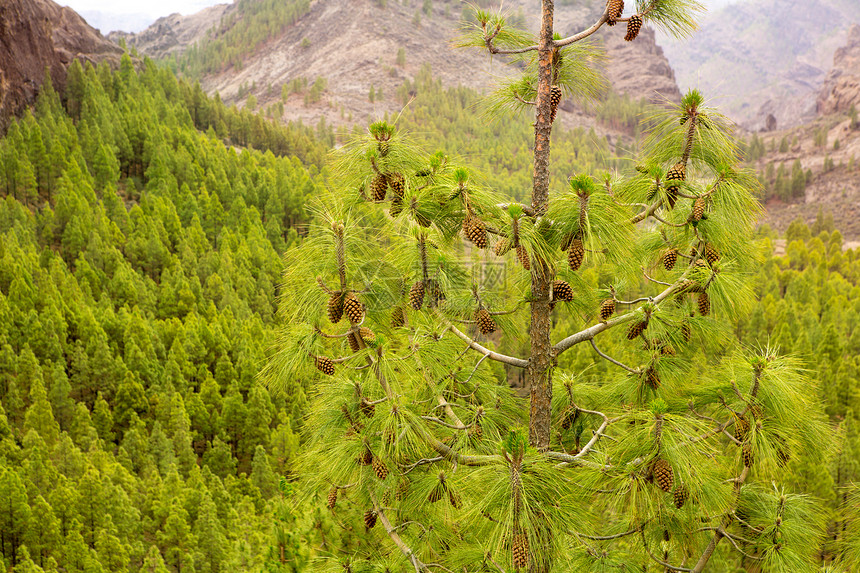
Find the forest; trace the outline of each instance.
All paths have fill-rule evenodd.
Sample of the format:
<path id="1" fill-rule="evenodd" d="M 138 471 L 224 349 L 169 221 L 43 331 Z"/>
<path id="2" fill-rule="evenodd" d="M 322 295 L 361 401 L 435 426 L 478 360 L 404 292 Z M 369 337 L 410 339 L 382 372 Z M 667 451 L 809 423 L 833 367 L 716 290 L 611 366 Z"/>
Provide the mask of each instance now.
<path id="1" fill-rule="evenodd" d="M 89 572 L 302 571 L 321 561 L 340 566 L 343 550 L 381 545 L 385 532 L 328 510 L 325 496 L 300 494 L 295 471 L 304 443 L 308 396 L 313 393 L 318 375 L 298 376 L 278 392 L 263 385 L 257 374 L 270 359 L 281 321 L 295 310 L 280 304 L 284 265 L 316 220 L 315 202 L 332 183 L 326 154 L 335 135 L 327 128 L 275 124 L 230 106 L 147 59 L 137 68 L 126 55 L 119 70 L 73 63 L 65 93 L 54 92 L 48 79 L 33 110 L 12 124 L 0 145 L 0 572 Z M 752 312 L 731 324 L 736 342 L 752 346 L 772 344 L 802 360 L 823 411 L 796 414 L 825 417 L 834 446 L 788 460 L 784 471 L 790 486 L 824 500 L 827 537 L 815 541 L 819 560 L 827 564 L 843 536 L 849 484 L 860 480 L 860 254 L 843 248 L 841 234 L 823 219 L 811 227 L 798 220 L 788 229 L 786 255 L 773 255 L 774 232 L 758 229 L 760 263 L 752 279 L 757 302 Z M 427 68 L 409 89 L 421 95 L 397 123 L 402 132 L 419 132 L 426 147 L 464 159 L 485 185 L 522 201 L 530 185 L 529 122 L 486 122 L 473 111 L 478 96 L 467 88 L 444 89 Z M 559 185 L 572 173 L 632 169 L 632 159 L 615 155 L 605 141 L 582 129 L 554 133 L 553 181 Z M 584 346 L 565 355 L 560 367 L 574 370 L 609 369 Z M 629 126 L 628 104 L 613 101 L 602 112 L 608 122 Z M 721 552 L 719 570 L 740 570 L 750 565 Z M 211 67 L 205 50 L 182 65 Z M 559 315 L 552 328 L 565 333 L 575 318 Z M 523 340 L 497 340 L 499 349 L 512 353 Z M 600 283 L 597 268 L 584 272 L 583 283 Z M 618 340 L 603 350 L 624 355 Z M 405 563 L 393 560 L 386 566 L 401 571 Z M 719 346 L 706 349 L 718 355 L 729 350 Z M 507 373 L 499 367 L 493 375 L 504 381 Z"/>

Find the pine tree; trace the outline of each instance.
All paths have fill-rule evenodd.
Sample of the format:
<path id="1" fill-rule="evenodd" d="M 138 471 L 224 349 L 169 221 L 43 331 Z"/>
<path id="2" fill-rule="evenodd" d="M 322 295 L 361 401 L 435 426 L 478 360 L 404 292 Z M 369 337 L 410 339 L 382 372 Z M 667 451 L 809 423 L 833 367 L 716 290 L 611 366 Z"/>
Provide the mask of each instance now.
<path id="1" fill-rule="evenodd" d="M 32 519 L 32 515 L 24 485 L 18 474 L 10 468 L 0 468 L 0 552 L 7 559 L 13 568 L 19 563 L 19 547 L 23 542 Z"/>
<path id="2" fill-rule="evenodd" d="M 281 347 L 263 373 L 274 388 L 314 375 L 313 355 L 333 356 L 345 366 L 326 380 L 316 376 L 300 472 L 324 505 L 332 486 L 349 495 L 355 519 L 362 517 L 369 535 L 381 535 L 419 571 L 429 559 L 456 570 L 471 557 L 490 555 L 499 569 L 540 572 L 600 570 L 606 555 L 582 540 L 606 535 L 609 554 L 618 563 L 649 563 L 704 572 L 727 532 L 753 541 L 763 553 L 779 551 L 800 567 L 814 567 L 815 549 L 794 535 L 797 527 L 818 527 L 811 505 L 769 487 L 781 477 L 778 449 L 808 456 L 826 435 L 814 397 L 798 363 L 768 347 L 731 349 L 721 361 L 708 356 L 720 344 L 733 345 L 717 324 L 745 315 L 754 300 L 746 277 L 754 265 L 753 225 L 759 212 L 754 174 L 742 168 L 729 122 L 692 90 L 674 107 L 652 113 L 640 168 L 623 178 L 570 174 L 566 188 L 551 191 L 549 172 L 553 85 L 570 95 L 589 97 L 599 84 L 592 51 L 578 42 L 606 23 L 606 11 L 592 29 L 566 39 L 553 35 L 553 1 L 543 0 L 541 34 L 536 38 L 512 28 L 503 15 L 474 10 L 474 31 L 462 44 L 510 55 L 523 74 L 488 98 L 492 114 L 534 105 L 534 177 L 530 204 L 520 204 L 498 195 L 465 168 L 421 151 L 407 134 L 382 121 L 345 145 L 332 161 L 341 191 L 319 196 L 321 217 L 302 246 L 286 256 Z M 490 229 L 508 244 L 493 252 L 503 258 L 509 245 L 529 254 L 529 267 L 508 266 L 525 292 L 496 291 L 451 263 L 456 251 L 447 246 L 459 234 L 476 270 L 490 254 L 477 228 Z M 383 215 L 382 207 L 349 190 L 362 189 L 379 173 L 404 173 L 406 181 L 403 212 Z M 638 5 L 641 21 L 683 34 L 693 30 L 692 4 L 677 0 Z M 408 286 L 434 280 L 446 296 L 436 305 L 412 305 L 407 329 L 389 329 L 390 309 L 403 301 Z M 346 328 L 322 328 L 328 292 L 359 292 L 367 311 Z M 528 401 L 513 394 L 491 363 L 524 372 Z M 377 334 L 372 348 L 362 342 L 350 350 L 342 341 L 364 327 Z M 441 534 L 437 544 L 403 524 L 404 514 Z M 751 421 L 743 440 L 728 443 L 722 437 L 741 417 Z M 570 304 L 554 304 L 551 286 L 559 279 L 570 285 Z M 615 314 L 598 311 L 608 292 L 617 306 Z M 373 560 L 373 551 L 349 550 L 355 561 Z M 784 538 L 770 537 L 777 509 Z M 702 520 L 714 522 L 706 535 L 692 535 Z M 360 415 L 367 400 L 375 402 L 373 418 Z M 742 552 L 724 556 L 717 557 L 740 566 Z M 677 253 L 674 266 L 664 263 L 667 250 Z M 517 312 L 517 302 L 525 298 L 531 312 Z M 647 268 L 646 282 L 627 281 Z M 552 324 L 568 330 L 552 340 Z M 379 471 L 400 468 L 401 480 Z M 525 356 L 517 337 L 527 332 Z M 379 152 L 380 134 L 385 134 L 386 153 Z M 585 321 L 566 309 L 580 308 Z"/>

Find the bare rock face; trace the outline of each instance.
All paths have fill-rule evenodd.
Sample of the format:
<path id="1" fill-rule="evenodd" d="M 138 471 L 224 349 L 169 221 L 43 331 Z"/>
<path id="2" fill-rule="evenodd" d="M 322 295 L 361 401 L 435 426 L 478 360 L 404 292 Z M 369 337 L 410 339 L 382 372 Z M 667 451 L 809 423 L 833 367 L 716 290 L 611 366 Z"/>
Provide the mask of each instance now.
<path id="1" fill-rule="evenodd" d="M 818 113 L 822 115 L 845 112 L 853 106 L 860 110 L 860 25 L 855 24 L 849 31 L 847 43 L 834 53 L 833 66 L 826 78 L 818 95 L 816 108 Z"/>
<path id="2" fill-rule="evenodd" d="M 129 46 L 134 46 L 141 52 L 155 59 L 161 59 L 180 52 L 203 38 L 208 30 L 212 29 L 220 22 L 221 18 L 228 14 L 235 8 L 235 4 L 219 4 L 204 9 L 192 15 L 183 15 L 176 13 L 160 18 L 143 31 L 137 34 L 117 31 L 112 32 L 107 36 L 109 40 L 116 42 L 123 38 Z"/>
<path id="3" fill-rule="evenodd" d="M 656 43 L 654 30 L 646 26 L 640 32 L 637 38 L 631 42 L 624 41 L 622 33 L 607 33 L 605 37 L 605 46 L 610 59 L 606 69 L 607 77 L 615 91 L 627 94 L 634 98 L 646 98 L 655 103 L 680 102 L 681 94 L 677 84 L 674 72 L 665 56 L 661 47 Z"/>
<path id="4" fill-rule="evenodd" d="M 118 63 L 123 52 L 119 47 L 104 38 L 73 10 L 58 5 L 50 0 L 1 0 L 0 5 L 0 131 L 4 131 L 10 118 L 35 100 L 47 68 L 56 85 L 62 88 L 65 84 L 67 66 L 75 59 L 97 62 L 108 59 Z"/>

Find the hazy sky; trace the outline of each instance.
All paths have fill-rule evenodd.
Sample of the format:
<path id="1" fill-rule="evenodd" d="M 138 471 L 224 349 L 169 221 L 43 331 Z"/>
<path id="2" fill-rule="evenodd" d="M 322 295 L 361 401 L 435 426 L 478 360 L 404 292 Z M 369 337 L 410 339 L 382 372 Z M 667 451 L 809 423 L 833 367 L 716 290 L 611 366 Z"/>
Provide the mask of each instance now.
<path id="1" fill-rule="evenodd" d="M 230 3 L 230 0 L 148 0 L 144 2 L 135 2 L 111 0 L 58 0 L 59 4 L 68 6 L 79 12 L 86 11 L 98 11 L 119 14 L 149 14 L 157 17 L 164 16 L 177 12 L 184 14 L 191 14 L 205 7 L 220 3 Z"/>

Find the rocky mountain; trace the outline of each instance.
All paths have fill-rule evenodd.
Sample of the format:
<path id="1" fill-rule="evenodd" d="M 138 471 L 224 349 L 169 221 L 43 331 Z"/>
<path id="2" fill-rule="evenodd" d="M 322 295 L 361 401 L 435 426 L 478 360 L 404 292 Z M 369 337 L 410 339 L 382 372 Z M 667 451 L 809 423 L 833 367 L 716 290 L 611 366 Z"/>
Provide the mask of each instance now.
<path id="1" fill-rule="evenodd" d="M 796 163 L 806 173 L 805 190 L 802 196 L 792 201 L 771 198 L 767 203 L 766 221 L 782 232 L 792 220 L 799 217 L 810 223 L 815 220 L 819 212 L 832 214 L 835 225 L 854 246 L 860 246 L 860 140 L 860 121 L 857 116 L 860 106 L 860 25 L 851 28 L 845 45 L 836 50 L 833 63 L 816 98 L 817 117 L 799 127 L 777 130 L 763 137 L 763 148 L 768 151 L 756 163 L 757 169 L 765 175 L 766 184 L 772 184 L 780 169 L 788 176 Z"/>
<path id="2" fill-rule="evenodd" d="M 827 75 L 819 92 L 816 104 L 819 114 L 827 114 L 848 112 L 852 106 L 860 109 L 860 25 L 854 25 L 849 31 L 847 43 L 836 51 L 833 61 L 833 67 Z"/>
<path id="3" fill-rule="evenodd" d="M 321 117 L 334 124 L 362 122 L 385 113 L 396 114 L 403 104 L 394 98 L 396 91 L 414 78 L 429 63 L 435 76 L 448 86 L 462 85 L 484 91 L 509 70 L 502 63 L 479 51 L 452 48 L 464 11 L 462 3 L 446 0 L 436 2 L 361 0 L 313 0 L 306 15 L 245 57 L 240 68 L 232 66 L 200 78 L 206 92 L 218 92 L 225 101 L 243 104 L 253 94 L 261 107 L 279 102 L 283 86 L 304 79 L 309 85 L 320 79 L 327 88 L 319 102 L 307 102 L 300 92 L 286 98 L 282 118 L 317 123 Z M 624 29 L 620 27 L 602 29 L 593 39 L 605 45 L 608 53 L 607 77 L 618 92 L 660 101 L 680 99 L 673 72 L 655 39 L 653 31 L 646 28 L 634 43 L 623 42 Z M 141 52 L 157 58 L 180 52 L 201 39 L 201 31 L 212 27 L 220 9 L 220 19 L 225 19 L 235 7 L 215 7 L 192 16 L 163 18 L 141 34 L 123 36 Z M 592 23 L 604 4 L 592 0 L 587 3 L 565 3 L 558 7 L 557 23 L 564 32 Z M 536 28 L 539 4 L 536 0 L 518 0 L 507 4 L 513 18 Z M 568 104 L 561 119 L 564 124 L 593 125 L 595 121 L 586 112 Z M 372 102 L 369 96 L 372 87 L 375 94 Z"/>
<path id="4" fill-rule="evenodd" d="M 3 0 L 0 4 L 0 132 L 4 129 L 10 116 L 16 114 L 33 102 L 43 81 L 46 68 L 50 70 L 51 76 L 60 87 L 64 85 L 67 66 L 75 59 L 97 62 L 107 60 L 118 64 L 122 51 L 117 45 L 104 38 L 73 10 L 58 5 L 50 0 Z"/>
<path id="5" fill-rule="evenodd" d="M 108 39 L 117 43 L 122 39 L 130 45 L 136 46 L 139 51 L 155 59 L 162 59 L 183 50 L 203 39 L 207 32 L 211 29 L 226 15 L 236 8 L 234 4 L 217 4 L 190 15 L 183 15 L 176 13 L 158 19 L 139 33 L 132 33 L 124 31 L 113 31 L 107 35 Z"/>
<path id="6" fill-rule="evenodd" d="M 757 130 L 765 128 L 768 115 L 776 119 L 776 127 L 792 127 L 812 119 L 816 113 L 816 95 L 830 67 L 834 51 L 846 42 L 849 27 L 860 20 L 860 3 L 855 0 L 741 0 L 710 13 L 703 18 L 699 31 L 688 41 L 666 41 L 665 49 L 682 88 L 699 87 L 733 118 L 749 129 Z"/>

